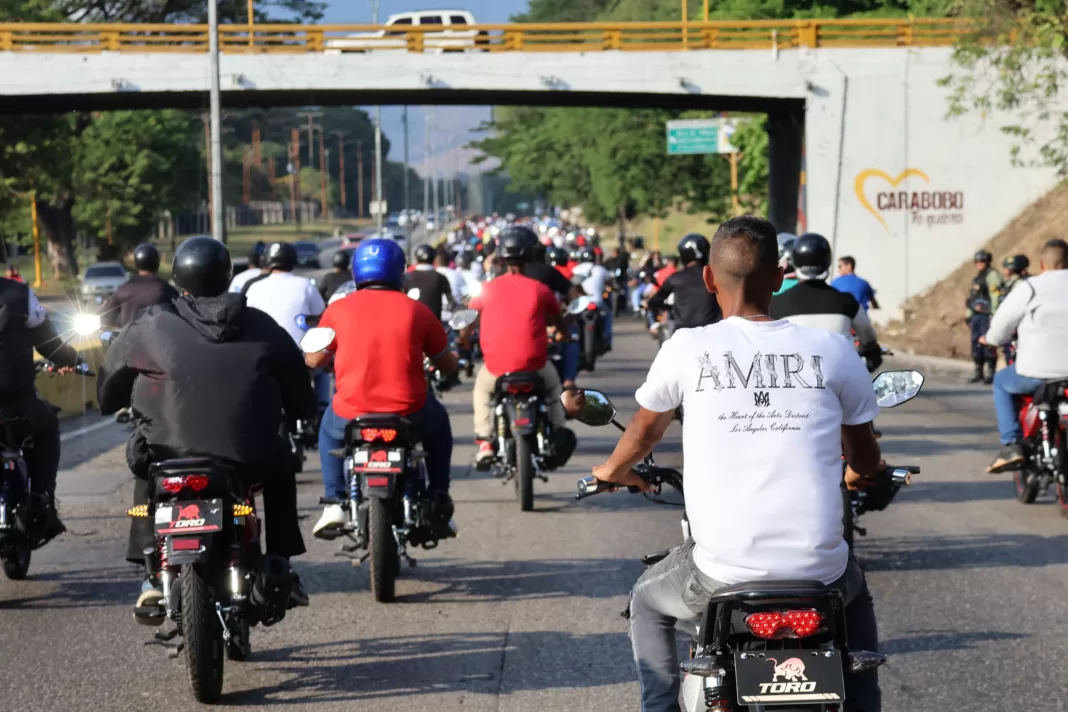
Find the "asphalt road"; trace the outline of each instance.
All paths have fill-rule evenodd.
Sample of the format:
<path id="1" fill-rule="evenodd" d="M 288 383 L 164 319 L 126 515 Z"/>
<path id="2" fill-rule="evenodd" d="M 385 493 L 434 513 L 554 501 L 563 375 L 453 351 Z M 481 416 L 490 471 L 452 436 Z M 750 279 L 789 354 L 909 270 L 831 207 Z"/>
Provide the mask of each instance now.
<path id="1" fill-rule="evenodd" d="M 317 471 L 301 475 L 300 504 L 310 553 L 296 561 L 313 603 L 271 629 L 254 631 L 252 661 L 227 665 L 224 704 L 234 709 L 471 711 L 636 710 L 639 705 L 622 611 L 629 586 L 643 571 L 636 558 L 679 541 L 678 512 L 623 493 L 573 502 L 574 481 L 609 452 L 616 433 L 579 425 L 580 448 L 569 467 L 537 486 L 536 512 L 521 514 L 512 489 L 466 468 L 472 454 L 469 391 L 467 386 L 446 395 L 456 437 L 453 477 L 460 537 L 419 555 L 419 567 L 404 570 L 396 604 L 375 604 L 369 592 L 367 571 L 333 555 L 338 545 L 310 538 L 320 492 Z M 1068 570 L 1068 525 L 1048 501 L 1025 507 L 1014 500 L 1010 481 L 981 473 L 991 451 L 993 421 L 987 388 L 960 385 L 960 374 L 932 372 L 920 398 L 880 417 L 885 455 L 890 462 L 920 464 L 924 471 L 887 511 L 865 516 L 870 535 L 857 545 L 876 600 L 884 651 L 892 656 L 882 675 L 886 711 L 1063 710 L 1068 706 L 1060 665 L 1068 656 L 1063 588 Z M 0 581 L 0 698 L 6 708 L 26 711 L 171 709 L 192 704 L 183 664 L 146 642 L 151 630 L 132 623 L 130 613 L 140 574 L 123 561 L 130 485 L 120 446 L 127 433 L 113 424 L 76 437 L 76 429 L 95 427 L 96 418 L 68 422 L 59 493 L 69 533 L 35 555 L 29 581 Z M 605 390 L 627 416 L 635 408 L 632 396 L 654 354 L 655 345 L 629 321 L 620 325 L 616 348 L 584 383 Z M 680 463 L 678 432 L 673 428 L 660 451 L 663 464 Z"/>

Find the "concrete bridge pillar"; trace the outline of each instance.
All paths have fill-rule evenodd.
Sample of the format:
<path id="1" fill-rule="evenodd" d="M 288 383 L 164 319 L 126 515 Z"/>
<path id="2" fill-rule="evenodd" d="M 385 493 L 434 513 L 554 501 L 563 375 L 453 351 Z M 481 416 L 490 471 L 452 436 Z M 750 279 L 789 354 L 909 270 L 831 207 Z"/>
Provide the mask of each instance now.
<path id="1" fill-rule="evenodd" d="M 796 232 L 798 219 L 798 200 L 802 159 L 802 149 L 804 134 L 804 109 L 800 107 L 768 113 L 766 125 L 769 136 L 769 219 L 779 232 Z"/>

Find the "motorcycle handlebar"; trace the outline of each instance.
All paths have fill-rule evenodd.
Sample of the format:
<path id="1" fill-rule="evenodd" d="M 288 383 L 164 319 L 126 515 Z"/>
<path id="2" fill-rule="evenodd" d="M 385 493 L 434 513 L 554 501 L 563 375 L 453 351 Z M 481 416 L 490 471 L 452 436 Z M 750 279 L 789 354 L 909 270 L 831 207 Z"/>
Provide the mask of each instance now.
<path id="1" fill-rule="evenodd" d="M 61 370 L 54 363 L 44 360 L 39 361 L 35 361 L 35 372 L 55 373 Z M 87 363 L 79 361 L 72 369 L 73 374 L 90 377 L 95 376 L 95 372 L 90 370 Z"/>
<path id="2" fill-rule="evenodd" d="M 911 484 L 911 476 L 915 474 L 920 474 L 921 470 L 919 466 L 897 466 L 887 465 L 885 471 L 893 484 L 901 486 L 906 486 Z"/>
<path id="3" fill-rule="evenodd" d="M 659 489 L 662 485 L 666 484 L 677 490 L 681 495 L 683 491 L 682 478 L 678 472 L 672 469 L 659 467 L 642 463 L 632 469 L 648 484 L 653 486 L 659 494 Z M 608 491 L 613 491 L 621 486 L 600 480 L 592 476 L 578 480 L 575 499 L 581 499 Z M 641 491 L 635 487 L 627 487 L 631 493 Z"/>

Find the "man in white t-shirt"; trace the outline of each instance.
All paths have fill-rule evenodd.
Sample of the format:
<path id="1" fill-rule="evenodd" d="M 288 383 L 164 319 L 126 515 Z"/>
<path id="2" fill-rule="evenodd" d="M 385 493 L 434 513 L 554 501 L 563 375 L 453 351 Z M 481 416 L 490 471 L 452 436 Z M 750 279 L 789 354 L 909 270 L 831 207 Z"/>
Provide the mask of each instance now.
<path id="1" fill-rule="evenodd" d="M 717 324 L 678 331 L 661 349 L 636 397 L 640 407 L 607 463 L 594 468 L 593 475 L 604 481 L 647 488 L 632 469 L 662 437 L 677 407 L 683 404 L 686 416 L 683 428 L 685 500 L 692 538 L 646 572 L 632 590 L 631 635 L 641 686 L 643 712 L 679 711 L 678 665 L 673 626 L 677 620 L 698 621 L 715 589 L 750 581 L 815 580 L 842 590 L 847 604 L 847 630 L 851 649 L 878 650 L 873 605 L 862 572 L 843 541 L 842 453 L 850 467 L 845 478 L 850 488 L 872 484 L 880 474 L 880 453 L 870 425 L 878 410 L 867 370 L 849 342 L 840 335 L 774 320 L 767 316 L 772 296 L 783 280 L 774 226 L 763 219 L 746 216 L 724 222 L 713 238 L 710 263 L 704 274 L 707 288 L 716 294 L 725 319 Z M 881 702 L 875 670 L 847 677 L 847 711 L 879 712 Z"/>
<path id="2" fill-rule="evenodd" d="M 233 277 L 229 287 L 228 291 L 234 293 L 241 293 L 247 282 L 261 275 L 263 271 L 261 268 L 262 252 L 255 249 L 249 255 L 247 262 L 247 268 Z"/>
<path id="3" fill-rule="evenodd" d="M 247 300 L 247 305 L 268 313 L 294 340 L 298 346 L 306 331 L 298 325 L 298 316 L 319 316 L 325 311 L 325 305 L 321 295 L 310 279 L 292 273 L 297 261 L 296 249 L 289 243 L 280 242 L 269 246 L 263 257 L 263 272 L 255 278 L 248 280 L 241 289 Z M 320 370 L 313 373 L 316 394 L 320 405 L 328 405 L 330 397 L 330 382 L 328 373 Z"/>

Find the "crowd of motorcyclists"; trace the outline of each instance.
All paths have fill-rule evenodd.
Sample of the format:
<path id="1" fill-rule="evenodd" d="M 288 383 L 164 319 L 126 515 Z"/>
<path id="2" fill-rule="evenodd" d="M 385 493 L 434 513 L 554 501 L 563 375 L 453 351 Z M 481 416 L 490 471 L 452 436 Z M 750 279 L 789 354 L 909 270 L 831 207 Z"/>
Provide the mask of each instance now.
<path id="1" fill-rule="evenodd" d="M 160 254 L 152 244 L 139 245 L 131 255 L 137 274 L 100 308 L 104 325 L 117 331 L 99 368 L 98 399 L 104 415 L 129 407 L 135 423 L 126 458 L 135 478 L 135 506 L 152 499 L 150 463 L 197 454 L 231 462 L 245 482 L 263 487 L 267 554 L 286 561 L 306 551 L 296 513 L 295 461 L 284 437 L 299 420 L 317 439 L 326 506 L 311 533 L 322 539 L 335 539 L 346 524 L 343 450 L 351 422 L 367 414 L 397 414 L 417 429 L 425 454 L 433 525 L 439 538 L 454 536 L 450 483 L 454 442 L 450 418 L 426 372 L 432 366 L 455 385 L 461 361 L 477 351 L 483 361 L 471 385 L 477 468 L 485 469 L 496 460 L 491 409 L 499 377 L 517 372 L 537 373 L 546 398 L 555 461 L 565 464 L 577 445 L 567 421 L 577 406 L 569 399 L 582 370 L 593 371 L 596 358 L 612 350 L 613 322 L 626 311 L 645 322 L 662 346 L 637 397 L 640 408 L 610 459 L 592 471 L 604 483 L 648 489 L 631 468 L 651 451 L 680 407 L 685 406 L 684 448 L 689 470 L 714 461 L 718 473 L 747 472 L 747 477 L 684 477 L 692 538 L 647 572 L 633 589 L 631 627 L 644 711 L 678 709 L 678 667 L 670 631 L 675 622 L 699 616 L 714 590 L 754 580 L 811 579 L 840 590 L 847 605 L 851 646 L 876 648 L 874 611 L 863 573 L 841 540 L 840 458 L 844 452 L 848 487 L 868 487 L 880 477 L 880 453 L 872 429 L 876 406 L 866 373 L 880 366 L 882 354 L 866 310 L 879 307 L 873 288 L 855 273 L 855 259 L 841 256 L 832 282 L 832 246 L 822 235 L 777 233 L 769 222 L 748 216 L 724 222 L 711 240 L 697 233 L 683 236 L 673 256 L 646 250 L 640 238 L 606 251 L 596 232 L 552 218 L 495 217 L 469 220 L 439 245 L 418 245 L 410 266 L 400 245 L 389 239 L 366 239 L 352 252 L 339 252 L 319 283 L 295 273 L 297 251 L 285 242 L 254 247 L 248 269 L 233 277 L 230 252 L 206 236 L 186 240 L 175 252 L 170 284 L 158 277 Z M 1068 378 L 1068 370 L 1052 357 L 1068 345 L 1068 244 L 1051 240 L 1041 254 L 1042 276 L 1031 278 L 1023 254 L 1005 260 L 1006 281 L 992 271 L 989 252 L 976 254 L 977 275 L 967 302 L 977 379 L 992 382 L 1003 449 L 990 471 L 1011 467 L 1023 457 L 1012 398 L 1051 378 Z M 56 416 L 33 392 L 33 350 L 65 369 L 77 364 L 77 354 L 58 337 L 31 288 L 13 279 L 0 279 L 0 410 L 18 416 L 34 486 L 50 522 L 38 547 L 64 531 L 53 496 L 60 449 Z M 767 378 L 777 407 L 820 414 L 796 430 L 777 433 L 765 457 L 734 444 L 735 431 L 714 428 L 718 412 L 753 405 L 753 367 L 761 390 Z M 772 516 L 725 519 L 717 504 L 727 500 L 740 512 L 773 490 L 790 523 Z M 849 682 L 849 710 L 880 710 L 877 677 L 866 673 Z M 152 623 L 163 594 L 157 576 L 147 568 L 134 617 Z M 152 520 L 132 519 L 127 559 L 142 564 L 153 541 Z M 300 343 L 311 322 L 333 331 L 329 346 L 304 354 Z M 478 312 L 478 323 L 451 334 L 449 315 L 465 307 Z M 995 348 L 1013 341 L 1015 363 L 994 376 Z M 309 605 L 298 574 L 293 570 L 290 607 Z"/>

